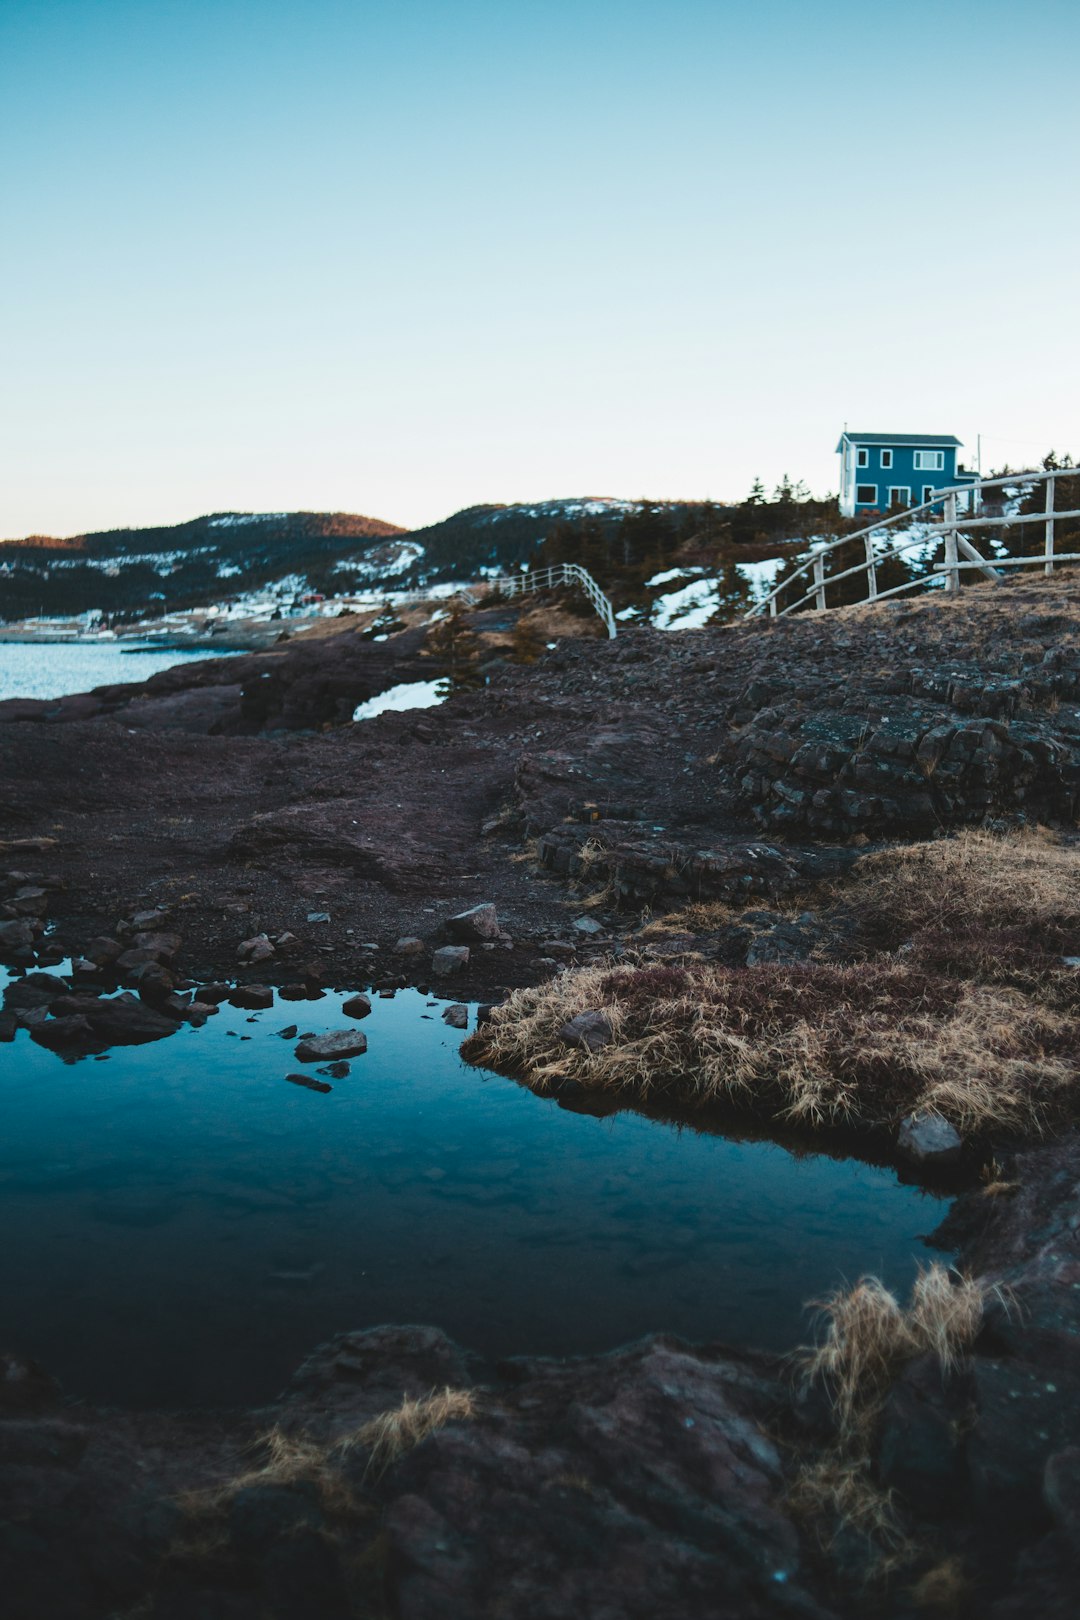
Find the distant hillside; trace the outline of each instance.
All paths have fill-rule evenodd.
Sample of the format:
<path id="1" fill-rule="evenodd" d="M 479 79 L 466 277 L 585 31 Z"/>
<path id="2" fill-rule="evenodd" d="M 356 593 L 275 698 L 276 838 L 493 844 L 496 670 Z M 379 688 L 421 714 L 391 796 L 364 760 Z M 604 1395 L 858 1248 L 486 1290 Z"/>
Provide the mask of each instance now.
<path id="1" fill-rule="evenodd" d="M 648 618 L 672 627 L 732 616 L 767 578 L 761 559 L 782 558 L 835 519 L 835 503 L 811 500 L 786 484 L 769 500 L 757 489 L 739 505 L 590 497 L 468 508 L 425 528 L 409 531 L 377 519 L 341 513 L 219 513 L 171 527 L 117 530 L 58 539 L 40 536 L 0 543 L 0 621 L 98 613 L 115 623 L 195 609 L 215 609 L 226 619 L 279 616 L 310 611 L 310 597 L 327 598 L 323 611 L 336 611 L 336 600 L 479 579 L 485 573 L 515 572 L 523 565 L 580 560 L 611 596 L 622 618 Z"/>
<path id="2" fill-rule="evenodd" d="M 285 575 L 296 576 L 300 588 L 309 576 L 324 574 L 343 553 L 355 553 L 359 541 L 366 558 L 385 550 L 375 571 L 394 566 L 399 547 L 386 545 L 406 531 L 382 520 L 348 513 L 218 513 L 173 526 L 105 531 L 60 538 L 36 535 L 0 543 L 0 619 L 11 620 L 36 615 L 74 615 L 93 609 L 120 616 L 206 605 L 262 586 Z"/>

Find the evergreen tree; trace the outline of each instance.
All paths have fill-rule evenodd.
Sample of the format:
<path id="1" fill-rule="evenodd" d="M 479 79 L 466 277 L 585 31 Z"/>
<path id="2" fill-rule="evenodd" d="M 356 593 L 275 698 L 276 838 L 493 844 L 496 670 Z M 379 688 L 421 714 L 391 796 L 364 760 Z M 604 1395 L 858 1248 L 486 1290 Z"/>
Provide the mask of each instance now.
<path id="1" fill-rule="evenodd" d="M 391 600 L 387 599 L 377 617 L 361 634 L 363 639 L 380 640 L 404 630 L 406 626 L 397 613 Z"/>
<path id="2" fill-rule="evenodd" d="M 432 657 L 440 678 L 441 696 L 446 697 L 457 691 L 471 690 L 484 686 L 484 677 L 478 667 L 484 644 L 470 627 L 462 604 L 455 600 L 451 604 L 446 616 L 431 627 L 425 639 L 425 652 Z"/>

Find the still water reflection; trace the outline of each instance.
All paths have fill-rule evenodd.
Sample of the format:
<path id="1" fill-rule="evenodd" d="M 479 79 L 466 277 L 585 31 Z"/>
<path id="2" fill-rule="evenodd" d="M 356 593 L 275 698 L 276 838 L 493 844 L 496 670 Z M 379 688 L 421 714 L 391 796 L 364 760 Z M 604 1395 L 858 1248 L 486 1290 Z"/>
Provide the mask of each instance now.
<path id="1" fill-rule="evenodd" d="M 433 1323 L 483 1353 L 596 1351 L 659 1328 L 698 1338 L 787 1348 L 805 1332 L 804 1300 L 869 1268 L 905 1288 L 942 1205 L 879 1167 L 815 1156 L 797 1158 L 778 1145 L 701 1135 L 626 1113 L 602 1119 L 570 1113 L 510 1082 L 463 1066 L 439 1008 L 417 992 L 399 992 L 363 1022 L 370 1049 L 323 1095 L 285 1082 L 299 1067 L 280 1029 L 298 1021 L 301 1032 L 349 1026 L 336 994 L 254 1015 L 227 1006 L 201 1030 L 185 1028 L 169 1040 L 67 1064 L 20 1033 L 0 1050 L 0 1344 L 38 1357 L 76 1393 L 121 1404 L 254 1402 L 272 1396 L 304 1354 L 332 1333 L 388 1321 Z"/>

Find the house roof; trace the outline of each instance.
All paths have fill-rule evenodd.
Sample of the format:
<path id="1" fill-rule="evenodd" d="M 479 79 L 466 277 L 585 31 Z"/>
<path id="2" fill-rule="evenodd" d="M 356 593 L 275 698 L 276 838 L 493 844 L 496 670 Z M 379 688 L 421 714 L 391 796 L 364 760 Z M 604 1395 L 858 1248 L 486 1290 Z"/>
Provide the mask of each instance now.
<path id="1" fill-rule="evenodd" d="M 960 446 L 963 442 L 952 435 L 930 435 L 877 433 L 845 430 L 836 448 L 839 453 L 844 439 L 863 445 L 938 447 Z"/>

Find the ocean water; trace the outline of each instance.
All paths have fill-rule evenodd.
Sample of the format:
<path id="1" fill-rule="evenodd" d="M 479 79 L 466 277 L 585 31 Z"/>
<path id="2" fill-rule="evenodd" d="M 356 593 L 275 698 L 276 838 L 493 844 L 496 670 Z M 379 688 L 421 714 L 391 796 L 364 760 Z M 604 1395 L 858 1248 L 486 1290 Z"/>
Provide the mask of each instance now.
<path id="1" fill-rule="evenodd" d="M 142 681 L 157 672 L 183 662 L 229 655 L 230 649 L 219 650 L 166 648 L 156 643 L 75 642 L 63 643 L 24 643 L 0 642 L 0 700 L 15 698 L 50 698 L 89 690 L 100 685 Z"/>
<path id="2" fill-rule="evenodd" d="M 130 1405 L 248 1403 L 272 1398 L 305 1354 L 333 1333 L 389 1322 L 434 1323 L 482 1354 L 600 1352 L 657 1329 L 699 1339 L 786 1349 L 807 1336 L 806 1302 L 868 1270 L 905 1290 L 944 1210 L 940 1200 L 877 1166 L 679 1127 L 626 1112 L 603 1118 L 567 1111 L 511 1081 L 464 1065 L 440 1004 L 416 991 L 398 991 L 358 1026 L 340 1011 L 341 993 L 252 1014 L 226 1006 L 204 1026 L 146 1045 L 65 1061 L 20 1032 L 0 1049 L 0 1344 L 42 1360 L 78 1396 Z M 369 1047 L 324 1094 L 288 1082 L 286 1074 L 318 1069 L 299 1063 L 281 1029 L 296 1024 L 301 1032 L 360 1026 Z"/>

